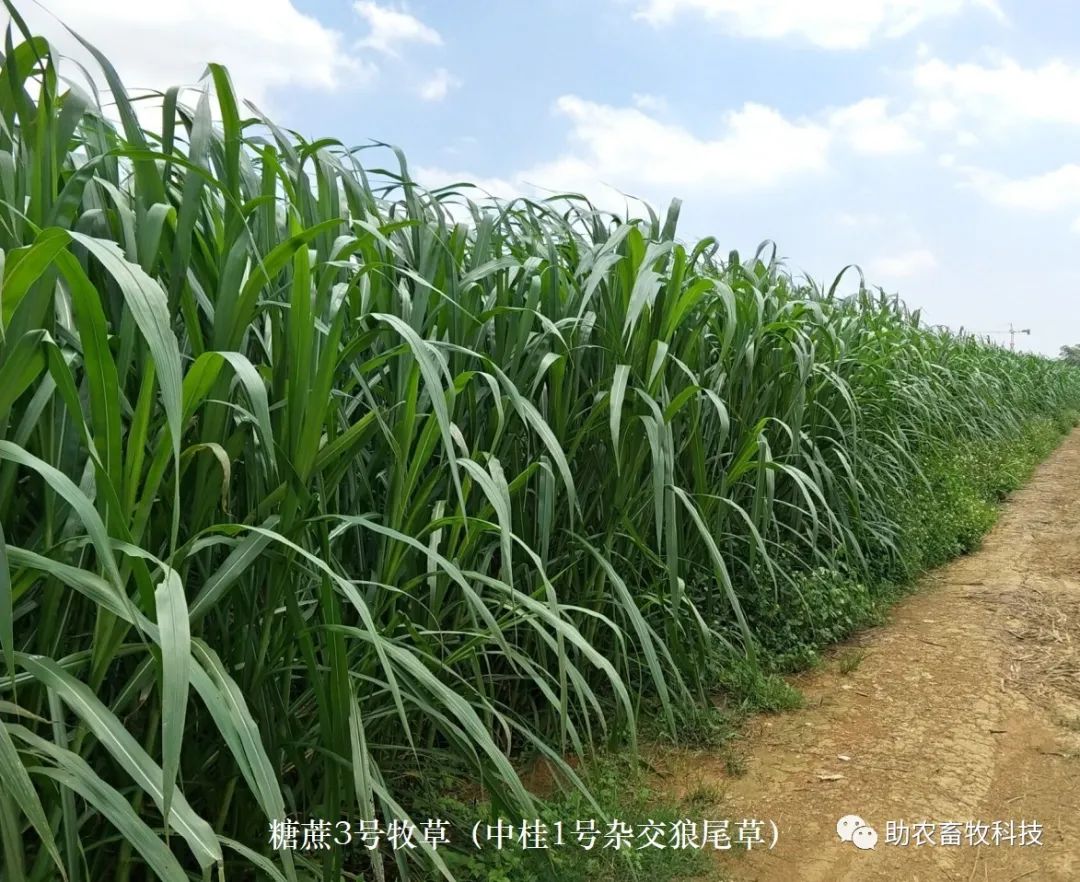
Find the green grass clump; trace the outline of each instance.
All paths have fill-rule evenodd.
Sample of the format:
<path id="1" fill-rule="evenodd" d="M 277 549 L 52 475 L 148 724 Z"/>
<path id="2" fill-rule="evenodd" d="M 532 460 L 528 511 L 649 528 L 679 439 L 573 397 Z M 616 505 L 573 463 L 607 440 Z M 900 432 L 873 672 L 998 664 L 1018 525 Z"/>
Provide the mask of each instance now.
<path id="1" fill-rule="evenodd" d="M 778 674 L 768 672 L 742 661 L 733 660 L 720 669 L 718 684 L 725 693 L 735 699 L 741 712 L 758 711 L 773 713 L 796 709 L 803 706 L 803 695 Z"/>
<path id="2" fill-rule="evenodd" d="M 866 584 L 835 568 L 820 566 L 811 570 L 795 571 L 790 578 L 781 582 L 776 591 L 751 591 L 743 602 L 756 637 L 769 666 L 779 672 L 794 671 L 815 665 L 819 648 L 844 639 L 871 620 L 875 606 L 875 598 Z"/>
<path id="3" fill-rule="evenodd" d="M 973 551 L 996 520 L 997 504 L 1022 485 L 1036 465 L 1052 450 L 1060 438 L 1060 428 L 1052 418 L 1036 418 L 1002 437 L 991 440 L 976 439 L 928 458 L 924 467 L 925 480 L 919 483 L 911 494 L 896 499 L 897 520 L 900 525 L 900 546 L 904 551 L 899 572 L 894 574 L 898 580 L 908 580 L 921 571 L 940 565 L 956 556 Z"/>
<path id="4" fill-rule="evenodd" d="M 526 818 L 548 809 L 521 784 L 520 763 L 543 755 L 584 799 L 602 786 L 566 761 L 609 744 L 633 750 L 644 712 L 678 740 L 679 722 L 722 684 L 759 706 L 781 709 L 797 700 L 770 668 L 768 654 L 801 653 L 850 629 L 872 595 L 976 541 L 994 512 L 986 500 L 1015 485 L 1072 421 L 1080 400 L 1080 369 L 927 326 L 895 297 L 844 276 L 828 288 L 794 279 L 765 247 L 748 259 L 677 237 L 679 206 L 633 219 L 611 215 L 574 196 L 476 204 L 456 188 L 427 192 L 412 180 L 404 155 L 286 132 L 235 95 L 226 68 L 211 64 L 199 89 L 164 93 L 159 124 L 145 128 L 107 57 L 95 55 L 110 114 L 90 86 L 59 76 L 55 50 L 16 22 L 0 63 L 0 825 L 2 882 L 136 880 L 267 879 L 339 881 L 345 871 L 381 881 L 471 873 L 430 848 L 271 852 L 267 833 L 272 819 L 397 820 L 421 810 L 416 783 L 435 770 L 480 784 L 493 811 Z"/>
<path id="5" fill-rule="evenodd" d="M 920 477 L 892 500 L 896 534 L 891 547 L 878 547 L 857 578 L 842 555 L 829 565 L 804 570 L 796 559 L 779 564 L 789 572 L 773 591 L 761 591 L 762 570 L 748 586 L 741 602 L 767 667 L 778 672 L 793 672 L 816 665 L 820 649 L 847 638 L 862 628 L 882 622 L 890 605 L 903 595 L 921 573 L 977 548 L 996 520 L 999 503 L 1024 483 L 1033 469 L 1058 443 L 1064 426 L 1072 426 L 1072 417 L 1066 413 L 1061 421 L 1039 417 L 994 440 L 973 439 L 940 450 L 922 460 Z"/>
<path id="6" fill-rule="evenodd" d="M 548 783 L 545 804 L 531 820 L 541 821 L 549 848 L 487 847 L 479 851 L 470 846 L 454 848 L 444 853 L 447 864 L 459 882 L 629 882 L 644 879 L 660 882 L 704 875 L 711 863 L 708 849 L 643 847 L 642 828 L 661 826 L 666 833 L 657 840 L 669 847 L 673 824 L 690 819 L 700 826 L 703 819 L 724 820 L 720 793 L 714 788 L 698 788 L 681 801 L 660 794 L 650 782 L 649 770 L 625 753 L 606 753 L 592 756 L 585 777 L 589 797 L 576 787 L 560 788 L 556 782 Z M 427 815 L 448 819 L 456 830 L 469 831 L 477 823 L 494 825 L 500 816 L 490 800 L 447 795 L 462 792 L 469 783 L 433 773 L 427 776 L 417 800 Z M 634 847 L 605 848 L 610 823 L 627 823 L 635 832 Z M 595 837 L 579 832 L 578 821 L 584 826 L 594 821 Z M 520 828 L 520 818 L 503 816 Z M 561 835 L 563 845 L 555 845 Z"/>

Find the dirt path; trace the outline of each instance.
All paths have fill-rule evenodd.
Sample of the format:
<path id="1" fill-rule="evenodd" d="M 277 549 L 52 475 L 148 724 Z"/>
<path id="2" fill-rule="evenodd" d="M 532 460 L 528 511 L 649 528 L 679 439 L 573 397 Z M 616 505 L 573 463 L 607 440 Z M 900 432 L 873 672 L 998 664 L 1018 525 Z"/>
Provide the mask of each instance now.
<path id="1" fill-rule="evenodd" d="M 1013 498 L 980 550 L 929 575 L 920 591 L 898 604 L 887 625 L 867 631 L 830 654 L 823 668 L 794 680 L 808 698 L 805 710 L 752 720 L 744 736 L 745 774 L 732 778 L 716 755 L 681 752 L 662 758 L 680 796 L 705 786 L 720 790 L 717 817 L 772 819 L 780 830 L 775 849 L 721 853 L 715 879 L 729 878 L 742 882 L 1000 882 L 1080 881 L 1080 433 L 1077 429 Z M 979 844 L 980 827 L 969 845 L 967 822 L 1021 822 L 1042 824 L 1041 846 L 1013 844 Z M 874 850 L 860 850 L 837 837 L 837 820 L 856 813 L 879 834 Z M 889 820 L 909 824 L 908 845 L 886 844 L 886 827 Z M 959 822 L 960 845 L 940 844 L 943 822 Z M 936 822 L 932 845 L 915 843 L 918 822 Z"/>

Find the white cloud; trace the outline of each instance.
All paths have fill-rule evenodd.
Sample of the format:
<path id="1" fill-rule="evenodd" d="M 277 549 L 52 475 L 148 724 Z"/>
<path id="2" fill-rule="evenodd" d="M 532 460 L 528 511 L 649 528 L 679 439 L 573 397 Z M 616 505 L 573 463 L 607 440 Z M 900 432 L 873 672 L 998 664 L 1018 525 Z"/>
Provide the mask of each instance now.
<path id="1" fill-rule="evenodd" d="M 469 135 L 461 135 L 452 138 L 450 142 L 444 145 L 440 151 L 447 156 L 459 156 L 475 147 L 479 142 L 477 137 Z"/>
<path id="2" fill-rule="evenodd" d="M 865 99 L 832 112 L 829 117 L 829 123 L 843 140 L 856 152 L 874 155 L 883 155 L 913 152 L 921 148 L 922 144 L 912 133 L 912 120 L 907 116 L 894 116 L 889 114 L 887 99 L 878 97 Z"/>
<path id="3" fill-rule="evenodd" d="M 933 19 L 954 16 L 973 8 L 981 9 L 1004 21 L 1004 15 L 996 0 L 635 0 L 638 9 L 637 16 L 655 25 L 667 24 L 682 13 L 696 13 L 715 21 L 728 32 L 738 36 L 770 39 L 798 37 L 825 49 L 859 49 L 878 39 L 902 36 Z"/>
<path id="4" fill-rule="evenodd" d="M 831 152 L 838 146 L 869 155 L 885 156 L 919 149 L 921 145 L 910 131 L 908 117 L 890 115 L 886 99 L 872 98 L 807 119 L 789 119 L 773 108 L 750 102 L 721 116 L 719 131 L 709 137 L 645 112 L 641 95 L 634 96 L 634 106 L 616 106 L 590 101 L 576 95 L 564 95 L 555 102 L 554 111 L 570 123 L 565 148 L 550 160 L 519 169 L 506 178 L 487 179 L 484 186 L 499 195 L 519 194 L 542 195 L 552 192 L 583 192 L 602 207 L 620 210 L 626 206 L 624 194 L 653 201 L 696 195 L 726 195 L 765 191 L 828 171 Z M 444 181 L 455 177 L 440 171 Z M 470 180 L 468 173 L 456 179 Z"/>
<path id="5" fill-rule="evenodd" d="M 159 90 L 176 85 L 195 84 L 210 61 L 226 64 L 239 96 L 264 105 L 271 89 L 303 87 L 328 90 L 367 79 L 373 74 L 371 68 L 346 53 L 341 35 L 297 9 L 290 0 L 188 0 L 179 4 L 145 0 L 50 0 L 48 5 L 55 18 L 34 4 L 23 4 L 21 12 L 31 30 L 48 38 L 59 51 L 84 63 L 103 87 L 103 79 L 95 74 L 96 65 L 57 20 L 63 21 L 107 56 L 131 91 L 146 88 Z M 7 25 L 8 15 L 3 12 L 0 24 Z M 74 68 L 65 73 L 82 78 Z"/>
<path id="6" fill-rule="evenodd" d="M 1080 125 L 1080 105 L 1075 98 L 1080 92 L 1080 68 L 1059 60 L 1049 60 L 1038 67 L 1026 68 L 1011 58 L 1001 57 L 993 64 L 966 63 L 951 65 L 940 59 L 932 59 L 916 66 L 913 73 L 914 84 L 929 100 L 947 103 L 957 113 L 979 118 L 990 126 L 1001 127 L 1036 122 L 1046 122 Z M 952 117 L 939 120 L 943 125 L 950 125 Z"/>
<path id="7" fill-rule="evenodd" d="M 1022 177 L 1012 177 L 982 167 L 959 164 L 950 156 L 952 166 L 960 180 L 960 186 L 973 191 L 989 202 L 1006 208 L 1053 216 L 1058 215 L 1051 220 L 1059 230 L 1068 223 L 1059 216 L 1063 212 L 1075 212 L 1080 210 L 1080 164 L 1068 163 L 1050 171 Z M 1067 225 L 1070 231 L 1080 235 L 1080 215 Z"/>
<path id="8" fill-rule="evenodd" d="M 1020 178 L 1012 178 L 984 169 L 968 166 L 957 167 L 967 185 L 990 201 L 1009 207 L 1047 212 L 1073 207 L 1080 207 L 1080 165 L 1070 163 L 1046 173 Z"/>
<path id="9" fill-rule="evenodd" d="M 938 262 L 933 252 L 926 248 L 916 248 L 899 253 L 880 256 L 869 261 L 867 268 L 868 276 L 877 277 L 885 281 L 901 278 L 906 278 L 927 272 L 934 269 L 938 266 Z"/>
<path id="10" fill-rule="evenodd" d="M 491 198 L 499 200 L 509 200 L 525 195 L 521 187 L 499 177 L 482 177 L 469 172 L 456 171 L 434 166 L 419 166 L 412 170 L 412 175 L 415 181 L 428 190 L 436 189 L 457 184 L 466 184 L 472 186 L 462 186 L 458 191 L 464 198 L 476 203 L 485 204 Z M 471 214 L 461 198 L 447 197 L 440 203 L 454 220 L 461 222 L 471 222 Z"/>
<path id="11" fill-rule="evenodd" d="M 418 94 L 423 100 L 433 102 L 443 100 L 452 89 L 458 88 L 461 84 L 461 80 L 444 68 L 438 68 L 432 76 L 421 84 L 418 90 Z"/>
<path id="12" fill-rule="evenodd" d="M 601 208 L 622 212 L 626 207 L 626 196 L 654 201 L 689 195 L 746 192 L 771 188 L 799 177 L 820 173 L 826 168 L 831 135 L 826 127 L 809 121 L 791 122 L 773 109 L 752 103 L 726 115 L 721 135 L 714 138 L 702 138 L 677 125 L 662 122 L 633 107 L 617 107 L 591 102 L 574 95 L 564 95 L 555 102 L 554 111 L 570 122 L 566 149 L 554 159 L 517 170 L 506 178 L 481 177 L 434 168 L 420 169 L 415 177 L 425 185 L 436 186 L 454 181 L 473 181 L 500 199 L 520 195 L 543 198 L 553 192 L 583 193 Z"/>
<path id="13" fill-rule="evenodd" d="M 666 98 L 647 93 L 633 93 L 632 100 L 635 106 L 639 109 L 646 112 L 662 112 L 666 111 L 668 107 Z"/>
<path id="14" fill-rule="evenodd" d="M 412 171 L 412 176 L 419 184 L 428 189 L 435 189 L 453 184 L 467 183 L 473 186 L 462 188 L 463 192 L 476 202 L 489 195 L 499 199 L 512 199 L 522 194 L 522 188 L 502 178 L 496 177 L 480 177 L 468 172 L 456 171 L 433 166 L 420 166 Z"/>
<path id="15" fill-rule="evenodd" d="M 834 216 L 835 222 L 841 226 L 849 228 L 868 228 L 877 227 L 883 224 L 885 220 L 884 216 L 875 212 L 841 212 Z"/>
<path id="16" fill-rule="evenodd" d="M 442 39 L 439 33 L 406 11 L 385 6 L 371 0 L 358 0 L 354 4 L 355 11 L 366 21 L 370 28 L 370 34 L 361 41 L 361 45 L 370 47 L 391 56 L 396 56 L 400 46 L 410 43 L 417 43 L 431 45 L 442 45 Z"/>
<path id="17" fill-rule="evenodd" d="M 916 101 L 911 112 L 918 115 L 927 123 L 937 128 L 948 128 L 953 126 L 960 112 L 956 104 L 949 100 L 941 98 L 929 98 Z"/>
<path id="18" fill-rule="evenodd" d="M 826 168 L 830 134 L 825 127 L 810 121 L 792 122 L 770 107 L 749 103 L 725 116 L 723 134 L 713 138 L 702 138 L 680 126 L 661 122 L 636 108 L 618 107 L 591 102 L 574 95 L 565 95 L 556 100 L 556 111 L 570 121 L 570 150 L 556 160 L 534 167 L 521 175 L 531 182 L 545 187 L 582 189 L 585 184 L 603 181 L 621 189 L 649 192 L 702 190 L 728 192 L 767 188 L 801 175 L 820 172 Z"/>

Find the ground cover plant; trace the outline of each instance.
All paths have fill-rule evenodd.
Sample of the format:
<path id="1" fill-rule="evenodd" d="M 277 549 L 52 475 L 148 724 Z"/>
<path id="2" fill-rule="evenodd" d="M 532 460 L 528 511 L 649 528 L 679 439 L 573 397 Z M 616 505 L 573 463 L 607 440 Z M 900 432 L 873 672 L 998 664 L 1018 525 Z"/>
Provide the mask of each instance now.
<path id="1" fill-rule="evenodd" d="M 679 208 L 626 221 L 575 197 L 477 204 L 459 187 L 426 192 L 411 180 L 404 155 L 385 147 L 371 153 L 285 131 L 234 95 L 226 69 L 210 65 L 202 92 L 166 91 L 159 120 L 149 124 L 102 55 L 95 75 L 115 103 L 106 111 L 92 85 L 62 81 L 49 43 L 24 31 L 8 32 L 0 74 L 0 688 L 0 880 L 43 880 L 427 878 L 475 871 L 429 847 L 272 852 L 266 832 L 272 819 L 400 819 L 425 808 L 416 780 L 432 768 L 479 786 L 488 814 L 531 819 L 545 810 L 520 781 L 518 760 L 544 756 L 586 807 L 606 811 L 566 758 L 613 745 L 632 754 L 643 712 L 672 734 L 724 683 L 747 683 L 857 626 L 874 599 L 977 541 L 1000 499 L 1072 423 L 1080 392 L 1078 368 L 934 328 L 850 271 L 828 289 L 793 279 L 765 248 L 746 261 L 709 239 L 687 244 L 675 235 Z"/>

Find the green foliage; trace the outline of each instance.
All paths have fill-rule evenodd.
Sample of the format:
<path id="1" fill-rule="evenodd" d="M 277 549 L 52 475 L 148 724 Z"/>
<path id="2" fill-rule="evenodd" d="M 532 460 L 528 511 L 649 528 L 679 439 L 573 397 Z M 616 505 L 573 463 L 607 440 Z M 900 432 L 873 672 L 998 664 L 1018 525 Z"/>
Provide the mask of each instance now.
<path id="1" fill-rule="evenodd" d="M 1065 408 L 1052 416 L 1051 421 L 1055 430 L 1058 435 L 1064 434 L 1070 431 L 1080 423 L 1080 411 L 1069 408 Z"/>
<path id="2" fill-rule="evenodd" d="M 778 674 L 766 672 L 741 660 L 733 659 L 722 667 L 718 679 L 718 684 L 725 694 L 732 698 L 741 712 L 753 711 L 778 712 L 796 709 L 803 705 L 803 695 Z"/>
<path id="3" fill-rule="evenodd" d="M 717 694 L 720 704 L 707 701 L 680 704 L 675 710 L 676 725 L 674 730 L 670 729 L 660 717 L 654 700 L 645 704 L 639 714 L 639 737 L 651 743 L 665 743 L 687 745 L 724 750 L 735 736 L 748 708 L 744 701 L 747 697 L 746 692 L 740 695 L 730 692 L 725 695 Z M 726 665 L 719 660 L 715 679 L 717 683 L 726 676 L 730 677 L 730 668 L 746 665 L 743 660 L 728 659 Z"/>
<path id="4" fill-rule="evenodd" d="M 921 479 L 893 497 L 897 554 L 880 548 L 860 580 L 848 574 L 842 561 L 801 572 L 797 560 L 787 563 L 788 576 L 778 581 L 775 591 L 759 590 L 766 578 L 759 568 L 741 603 L 769 666 L 778 671 L 796 671 L 816 664 L 818 650 L 880 620 L 885 610 L 920 573 L 975 549 L 996 520 L 997 504 L 1022 485 L 1036 464 L 1052 450 L 1060 438 L 1060 419 L 1036 418 L 1003 439 L 964 441 L 924 458 Z"/>
<path id="5" fill-rule="evenodd" d="M 579 789 L 555 790 L 535 817 L 547 825 L 549 839 L 554 839 L 559 821 L 563 824 L 564 845 L 547 849 L 522 849 L 517 847 L 474 849 L 471 845 L 445 854 L 447 864 L 461 882 L 628 882 L 645 879 L 660 882 L 700 876 L 711 863 L 705 852 L 692 850 L 603 848 L 603 834 L 610 820 L 624 821 L 637 830 L 640 825 L 655 823 L 670 829 L 670 823 L 684 819 L 720 818 L 715 801 L 704 802 L 704 791 L 689 794 L 681 804 L 661 797 L 648 783 L 647 770 L 626 754 L 606 754 L 591 757 L 585 781 L 593 799 L 585 799 Z M 471 830 L 475 823 L 494 824 L 497 817 L 488 801 L 468 801 L 445 796 L 463 784 L 433 775 L 424 788 L 430 794 L 433 816 L 453 819 L 454 829 Z M 601 834 L 593 848 L 585 849 L 576 840 L 574 821 L 594 819 Z"/>
<path id="6" fill-rule="evenodd" d="M 897 500 L 903 528 L 902 547 L 908 550 L 908 568 L 912 572 L 936 566 L 956 556 L 973 550 L 994 521 L 996 508 L 979 490 L 980 478 L 977 460 L 970 449 L 947 454 L 927 464 L 926 472 L 933 491 L 913 494 L 906 502 Z M 937 506 L 932 512 L 927 509 L 930 504 Z"/>
<path id="7" fill-rule="evenodd" d="M 841 674 L 846 676 L 856 671 L 867 656 L 867 650 L 855 649 L 847 652 L 842 655 L 839 660 L 838 669 Z"/>
<path id="8" fill-rule="evenodd" d="M 1034 467 L 1056 444 L 1060 436 L 1055 419 L 1042 418 L 1033 420 L 1004 438 L 991 441 L 975 440 L 927 459 L 924 471 L 927 480 L 919 485 L 914 493 L 896 499 L 897 519 L 900 525 L 900 546 L 903 550 L 903 574 L 907 578 L 974 549 L 996 520 L 996 504 L 1022 485 Z"/>
<path id="9" fill-rule="evenodd" d="M 744 602 L 755 634 L 772 666 L 778 671 L 792 671 L 813 665 L 821 647 L 843 639 L 869 620 L 875 602 L 867 585 L 835 569 L 822 566 L 809 571 L 797 572 L 779 582 L 776 591 L 756 590 Z"/>
<path id="10" fill-rule="evenodd" d="M 568 757 L 626 737 L 632 754 L 642 708 L 654 709 L 673 739 L 686 712 L 721 684 L 749 706 L 789 708 L 798 698 L 771 670 L 768 655 L 800 654 L 851 629 L 872 596 L 975 542 L 994 514 L 988 500 L 1016 484 L 1080 404 L 1080 369 L 924 326 L 897 298 L 840 277 L 829 289 L 795 280 L 764 246 L 749 259 L 675 238 L 680 204 L 633 219 L 604 213 L 577 196 L 476 204 L 457 190 L 422 191 L 393 147 L 363 166 L 370 153 L 284 131 L 235 96 L 226 69 L 212 64 L 198 90 L 164 94 L 160 124 L 145 130 L 109 60 L 93 50 L 110 106 L 58 75 L 56 53 L 42 38 L 11 33 L 0 67 L 0 529 L 0 835 L 5 843 L 3 882 L 73 881 L 276 877 L 337 882 L 345 870 L 383 880 L 455 875 L 437 853 L 270 853 L 266 829 L 273 818 L 396 819 L 417 808 L 416 781 L 435 767 L 482 784 L 493 809 L 523 818 L 545 810 L 521 784 L 516 760 L 542 753 L 573 783 Z"/>

